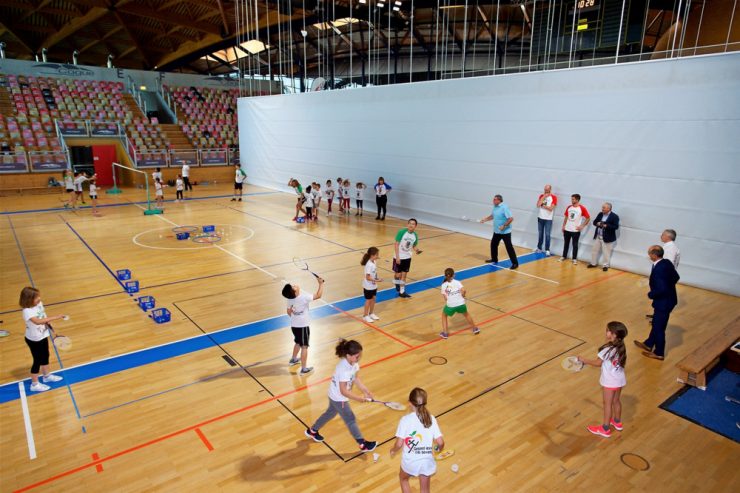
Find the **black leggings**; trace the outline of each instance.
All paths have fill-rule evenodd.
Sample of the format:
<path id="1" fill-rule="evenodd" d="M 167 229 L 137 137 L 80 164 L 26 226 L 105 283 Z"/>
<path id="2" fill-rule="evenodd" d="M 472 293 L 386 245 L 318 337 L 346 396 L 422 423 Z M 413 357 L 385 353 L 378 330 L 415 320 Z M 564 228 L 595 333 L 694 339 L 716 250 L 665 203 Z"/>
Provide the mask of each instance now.
<path id="1" fill-rule="evenodd" d="M 183 191 L 181 190 L 177 190 L 176 193 L 176 198 L 179 199 L 183 199 Z"/>
<path id="2" fill-rule="evenodd" d="M 570 243 L 572 240 L 573 245 L 572 249 L 573 253 L 572 258 L 577 261 L 578 255 L 578 244 L 580 236 L 580 232 L 575 232 L 563 231 L 564 243 L 564 247 L 562 257 L 567 258 Z"/>
<path id="3" fill-rule="evenodd" d="M 387 200 L 387 195 L 379 195 L 381 196 L 376 195 L 377 215 L 378 217 L 383 217 L 384 218 L 386 214 Z M 382 216 L 381 215 L 381 209 L 382 211 Z"/>
<path id="4" fill-rule="evenodd" d="M 183 176 L 184 187 L 186 191 L 192 191 L 193 189 L 192 185 L 190 182 L 189 177 L 185 176 L 184 178 Z"/>
<path id="5" fill-rule="evenodd" d="M 49 351 L 48 338 L 45 338 L 39 341 L 33 341 L 25 338 L 26 343 L 29 347 L 33 358 L 33 363 L 31 369 L 31 374 L 38 374 L 40 371 L 40 366 L 44 366 L 49 364 Z"/>

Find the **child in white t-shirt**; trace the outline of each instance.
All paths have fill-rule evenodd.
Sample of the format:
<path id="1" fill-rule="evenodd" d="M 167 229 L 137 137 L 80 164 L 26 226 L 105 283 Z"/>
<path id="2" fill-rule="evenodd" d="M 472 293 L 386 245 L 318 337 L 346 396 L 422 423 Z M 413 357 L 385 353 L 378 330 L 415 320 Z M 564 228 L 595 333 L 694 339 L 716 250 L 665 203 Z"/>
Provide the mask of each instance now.
<path id="1" fill-rule="evenodd" d="M 460 282 L 454 279 L 455 271 L 451 268 L 447 268 L 444 273 L 445 279 L 441 287 L 441 293 L 445 300 L 445 305 L 442 312 L 442 323 L 443 331 L 439 334 L 442 339 L 446 339 L 449 337 L 448 330 L 448 317 L 452 317 L 457 313 L 463 314 L 466 320 L 472 328 L 472 333 L 476 335 L 480 333 L 479 329 L 468 312 L 465 299 L 466 290 Z"/>
<path id="2" fill-rule="evenodd" d="M 436 419 L 427 411 L 427 392 L 420 388 L 414 388 L 409 395 L 409 401 L 413 412 L 401 418 L 396 431 L 396 441 L 390 451 L 391 458 L 400 450 L 402 450 L 401 465 L 399 475 L 402 492 L 411 491 L 409 483 L 410 477 L 419 477 L 421 492 L 430 491 L 431 476 L 436 473 L 436 461 L 433 454 L 443 451 L 444 441 Z"/>
<path id="3" fill-rule="evenodd" d="M 160 178 L 155 178 L 155 192 L 156 206 L 159 210 L 163 208 L 163 187 L 167 186 L 162 183 Z"/>
<path id="4" fill-rule="evenodd" d="M 339 176 L 336 181 L 337 185 L 337 191 L 336 195 L 337 201 L 339 208 L 339 212 L 342 213 L 344 212 L 343 199 L 343 179 Z"/>
<path id="5" fill-rule="evenodd" d="M 611 436 L 610 424 L 618 431 L 622 431 L 623 427 L 621 419 L 621 390 L 626 384 L 626 378 L 624 370 L 626 363 L 626 349 L 624 340 L 628 333 L 626 326 L 622 323 L 617 321 L 607 323 L 606 338 L 606 343 L 600 347 L 597 359 L 589 359 L 578 356 L 578 360 L 586 364 L 601 368 L 600 383 L 603 389 L 603 397 L 604 407 L 602 425 L 587 426 L 588 432 L 607 438 Z"/>
<path id="6" fill-rule="evenodd" d="M 318 213 L 322 197 L 320 185 L 317 181 L 312 184 L 312 193 L 314 205 L 313 212 L 313 220 L 316 221 L 318 220 Z"/>
<path id="7" fill-rule="evenodd" d="M 179 202 L 179 200 L 184 200 L 183 195 L 184 186 L 184 182 L 182 177 L 179 173 L 176 180 L 176 201 L 174 202 Z"/>
<path id="8" fill-rule="evenodd" d="M 356 182 L 355 194 L 357 211 L 355 215 L 358 216 L 363 216 L 363 210 L 364 190 L 367 188 L 365 184 L 361 182 Z"/>
<path id="9" fill-rule="evenodd" d="M 332 211 L 332 203 L 335 196 L 335 191 L 332 185 L 332 180 L 327 180 L 326 184 L 326 188 L 324 192 L 327 203 L 328 204 L 327 215 L 330 216 Z"/>
<path id="10" fill-rule="evenodd" d="M 342 194 L 342 206 L 344 211 L 347 215 L 351 214 L 350 196 L 351 192 L 351 184 L 349 180 L 345 179 L 343 183 L 341 192 Z"/>
<path id="11" fill-rule="evenodd" d="M 301 293 L 300 285 L 294 284 L 287 284 L 283 287 L 282 294 L 287 300 L 287 313 L 290 318 L 291 328 L 294 338 L 294 346 L 291 359 L 289 361 L 290 366 L 301 363 L 300 375 L 306 375 L 312 371 L 314 367 L 306 367 L 310 333 L 309 320 L 309 308 L 310 302 L 321 298 L 323 291 L 324 280 L 321 278 L 317 278 L 318 284 L 318 288 L 315 294 L 305 293 Z M 300 350 L 301 355 L 300 359 L 297 357 Z"/>
<path id="12" fill-rule="evenodd" d="M 374 314 L 377 291 L 377 282 L 383 282 L 377 276 L 377 268 L 376 263 L 379 256 L 379 249 L 375 247 L 370 247 L 364 255 L 361 261 L 361 265 L 364 266 L 364 275 L 362 284 L 365 301 L 363 320 L 368 323 L 372 323 L 381 318 Z"/>
<path id="13" fill-rule="evenodd" d="M 152 172 L 152 178 L 155 183 L 157 179 L 158 179 L 162 180 L 162 174 L 160 166 L 159 168 L 158 166 L 154 172 Z"/>
<path id="14" fill-rule="evenodd" d="M 68 169 L 64 171 L 63 179 L 65 190 L 68 194 L 68 201 L 64 205 L 65 209 L 73 205 L 75 195 L 74 178 L 72 171 Z"/>
<path id="15" fill-rule="evenodd" d="M 98 217 L 99 213 L 97 209 L 98 194 L 98 190 L 96 184 L 96 175 L 93 175 L 89 181 L 89 194 L 91 199 L 92 207 L 92 214 Z"/>
<path id="16" fill-rule="evenodd" d="M 307 186 L 303 195 L 305 200 L 304 199 L 305 215 L 305 221 L 307 222 L 311 220 L 313 216 L 314 202 L 314 196 L 312 190 L 312 186 Z"/>
<path id="17" fill-rule="evenodd" d="M 339 413 L 363 453 L 373 451 L 378 444 L 374 441 L 366 441 L 359 429 L 354 414 L 350 408 L 349 401 L 370 402 L 374 399 L 373 395 L 360 379 L 358 373 L 360 368 L 359 363 L 362 353 L 362 347 L 359 342 L 352 340 L 348 341 L 341 339 L 335 349 L 335 354 L 341 359 L 336 368 L 328 390 L 329 403 L 328 408 L 316 421 L 313 425 L 305 430 L 305 435 L 317 442 L 321 442 L 325 439 L 318 431 Z M 352 386 L 356 383 L 359 389 L 363 392 L 364 396 L 360 396 L 352 392 Z"/>

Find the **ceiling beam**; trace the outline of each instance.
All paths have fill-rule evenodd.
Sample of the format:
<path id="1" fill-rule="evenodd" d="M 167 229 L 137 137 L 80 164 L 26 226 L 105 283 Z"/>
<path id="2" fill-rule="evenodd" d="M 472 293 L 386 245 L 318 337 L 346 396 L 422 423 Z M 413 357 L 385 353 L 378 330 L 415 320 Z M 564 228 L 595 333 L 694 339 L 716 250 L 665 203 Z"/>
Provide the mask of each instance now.
<path id="1" fill-rule="evenodd" d="M 0 21 L 0 34 L 7 32 L 15 38 L 32 56 L 35 52 L 24 39 L 20 37 L 17 33 L 10 29 Z M 18 27 L 14 25 L 13 28 Z"/>
<path id="2" fill-rule="evenodd" d="M 74 18 L 63 26 L 60 30 L 53 33 L 43 40 L 37 48 L 39 51 L 43 48 L 50 48 L 82 28 L 96 21 L 107 14 L 109 10 L 99 7 L 94 7 L 87 12 L 84 16 Z"/>
<path id="3" fill-rule="evenodd" d="M 228 36 L 230 33 L 230 31 L 225 12 L 222 0 L 217 0 L 217 2 L 224 28 L 224 35 Z"/>
<path id="4" fill-rule="evenodd" d="M 149 8 L 139 3 L 134 4 L 132 3 L 121 6 L 116 6 L 116 10 L 121 13 L 124 13 L 140 17 L 155 19 L 170 24 L 177 24 L 197 31 L 220 36 L 220 31 L 216 26 L 195 22 L 189 17 L 174 13 L 157 11 Z"/>
<path id="5" fill-rule="evenodd" d="M 145 68 L 152 68 L 152 65 L 146 53 L 142 48 L 139 42 L 133 35 L 133 34 L 121 16 L 117 11 L 114 11 L 114 15 L 117 20 L 129 38 L 130 38 L 141 55 L 141 56 L 145 63 Z"/>

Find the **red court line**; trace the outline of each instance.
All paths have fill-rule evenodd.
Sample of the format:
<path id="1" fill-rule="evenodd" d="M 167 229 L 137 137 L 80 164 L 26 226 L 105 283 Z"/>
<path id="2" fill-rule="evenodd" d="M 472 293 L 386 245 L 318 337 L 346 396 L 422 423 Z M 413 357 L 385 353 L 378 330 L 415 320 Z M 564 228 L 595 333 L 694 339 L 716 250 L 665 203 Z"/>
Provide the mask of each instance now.
<path id="1" fill-rule="evenodd" d="M 14 491 L 18 493 L 30 490 L 92 467 L 133 452 L 164 441 L 168 439 L 241 413 L 279 399 L 302 391 L 330 380 L 331 376 L 320 380 L 271 397 L 187 427 L 159 437 L 91 462 L 63 472 Z M 551 296 L 488 319 L 477 325 L 483 325 L 514 314 L 596 284 L 604 282 L 620 276 L 627 272 L 621 272 L 595 280 L 591 282 Z M 386 361 L 429 345 L 443 341 L 443 339 L 436 338 L 424 343 L 403 350 L 363 365 L 364 368 Z M 452 335 L 468 329 L 464 328 L 450 334 Z"/>
<path id="2" fill-rule="evenodd" d="M 99 473 L 103 472 L 103 468 L 102 464 L 97 464 L 96 467 L 97 472 Z M 98 453 L 93 453 L 92 455 L 92 459 L 95 461 L 99 459 L 99 457 Z"/>
<path id="3" fill-rule="evenodd" d="M 405 346 L 408 348 L 412 348 L 413 346 L 396 337 L 376 326 L 361 319 L 361 318 L 351 314 L 346 311 L 339 308 L 332 304 L 326 303 L 331 307 L 341 313 L 349 317 L 358 321 L 384 335 Z"/>
<path id="4" fill-rule="evenodd" d="M 213 451 L 214 449 L 212 445 L 200 429 L 201 428 L 197 428 L 196 427 L 195 432 L 199 437 L 209 451 Z"/>

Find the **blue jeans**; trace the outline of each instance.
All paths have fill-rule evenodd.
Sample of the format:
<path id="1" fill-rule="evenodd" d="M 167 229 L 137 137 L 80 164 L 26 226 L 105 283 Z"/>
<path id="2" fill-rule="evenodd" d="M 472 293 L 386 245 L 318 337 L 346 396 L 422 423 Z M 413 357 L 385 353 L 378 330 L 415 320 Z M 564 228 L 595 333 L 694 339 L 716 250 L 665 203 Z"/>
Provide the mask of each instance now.
<path id="1" fill-rule="evenodd" d="M 537 249 L 542 250 L 543 236 L 545 240 L 545 250 L 550 250 L 551 231 L 552 225 L 553 220 L 547 220 L 538 218 L 538 238 Z"/>

